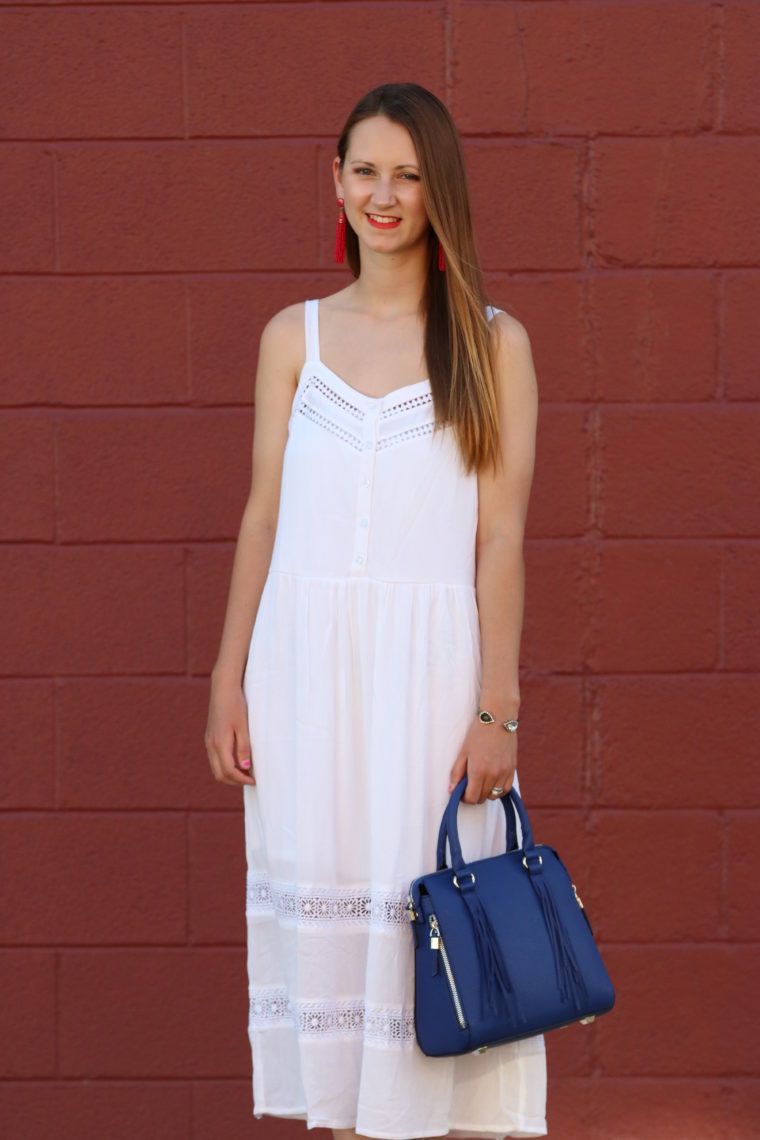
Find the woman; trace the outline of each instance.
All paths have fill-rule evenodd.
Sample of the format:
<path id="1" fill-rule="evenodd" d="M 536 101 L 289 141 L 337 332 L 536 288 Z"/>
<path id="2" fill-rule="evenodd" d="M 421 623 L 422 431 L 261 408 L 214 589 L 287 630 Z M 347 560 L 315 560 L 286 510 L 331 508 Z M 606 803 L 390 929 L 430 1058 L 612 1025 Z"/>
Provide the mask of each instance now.
<path id="1" fill-rule="evenodd" d="M 355 281 L 329 297 L 287 307 L 270 320 L 262 334 L 257 372 L 252 487 L 240 530 L 220 650 L 212 675 L 206 746 L 214 777 L 243 790 L 248 874 L 247 910 L 254 1115 L 292 1116 L 334 1131 L 336 1137 L 545 1136 L 545 1049 L 542 1035 L 459 1058 L 427 1058 L 415 1043 L 412 942 L 404 910 L 410 880 L 432 869 L 439 821 L 453 784 L 469 777 L 459 823 L 463 847 L 472 859 L 504 850 L 504 818 L 499 800 L 517 780 L 518 659 L 524 596 L 523 535 L 534 466 L 537 393 L 528 335 L 519 321 L 487 305 L 474 245 L 461 145 L 450 115 L 438 98 L 415 84 L 389 84 L 373 90 L 355 107 L 341 135 L 333 170 L 338 211 L 336 259 L 345 253 Z"/>

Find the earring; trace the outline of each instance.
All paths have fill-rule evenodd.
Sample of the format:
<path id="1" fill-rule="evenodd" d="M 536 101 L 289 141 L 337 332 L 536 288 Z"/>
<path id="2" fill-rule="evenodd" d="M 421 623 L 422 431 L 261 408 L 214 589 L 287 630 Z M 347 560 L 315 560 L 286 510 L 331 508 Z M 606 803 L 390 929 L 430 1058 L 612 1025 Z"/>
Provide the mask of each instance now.
<path id="1" fill-rule="evenodd" d="M 345 245 L 346 223 L 344 208 L 344 200 L 338 197 L 337 202 L 339 210 L 336 229 L 335 248 L 335 262 L 343 262 L 345 255 Z"/>
<path id="2" fill-rule="evenodd" d="M 438 268 L 440 272 L 445 272 L 445 263 L 443 247 L 439 240 L 438 255 Z"/>

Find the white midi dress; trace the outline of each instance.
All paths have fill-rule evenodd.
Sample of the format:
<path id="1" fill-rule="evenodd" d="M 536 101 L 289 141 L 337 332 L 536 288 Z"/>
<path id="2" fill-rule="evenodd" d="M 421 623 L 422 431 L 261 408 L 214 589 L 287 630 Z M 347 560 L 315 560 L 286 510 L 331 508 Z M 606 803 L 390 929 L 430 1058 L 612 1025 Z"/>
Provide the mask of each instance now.
<path id="1" fill-rule="evenodd" d="M 546 1061 L 543 1035 L 456 1058 L 429 1058 L 420 1051 L 414 1035 L 413 941 L 404 906 L 412 878 L 434 869 L 437 832 L 448 794 L 449 772 L 477 709 L 481 676 L 480 638 L 475 586 L 477 475 L 464 472 L 451 426 L 434 431 L 433 399 L 428 379 L 395 389 L 382 398 L 364 395 L 322 363 L 319 352 L 318 301 L 306 301 L 306 359 L 293 401 L 284 458 L 278 522 L 273 552 L 255 621 L 244 676 L 256 786 L 244 787 L 250 1044 L 253 1069 L 253 1113 L 304 1119 L 309 1127 L 355 1128 L 362 1135 L 401 1140 L 429 1136 L 533 1137 L 545 1135 Z M 505 850 L 504 812 L 498 801 L 459 807 L 459 830 L 465 857 L 476 858 Z"/>

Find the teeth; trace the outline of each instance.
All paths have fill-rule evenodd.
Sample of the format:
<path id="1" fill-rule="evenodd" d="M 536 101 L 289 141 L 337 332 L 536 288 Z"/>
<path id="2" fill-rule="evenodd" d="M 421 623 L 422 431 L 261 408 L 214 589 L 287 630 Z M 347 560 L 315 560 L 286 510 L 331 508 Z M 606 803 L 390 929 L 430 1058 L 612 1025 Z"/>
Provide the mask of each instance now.
<path id="1" fill-rule="evenodd" d="M 389 224 L 397 221 L 398 219 L 385 216 L 374 215 L 370 214 L 369 217 L 374 220 L 379 222 L 382 224 Z"/>

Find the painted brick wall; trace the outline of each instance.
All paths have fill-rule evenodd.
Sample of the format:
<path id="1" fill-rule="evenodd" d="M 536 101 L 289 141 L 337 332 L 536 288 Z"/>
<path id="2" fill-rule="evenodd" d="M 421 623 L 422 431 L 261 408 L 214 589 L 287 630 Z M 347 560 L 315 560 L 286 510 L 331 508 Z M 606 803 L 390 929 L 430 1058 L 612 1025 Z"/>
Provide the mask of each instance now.
<path id="1" fill-rule="evenodd" d="M 480 245 L 495 300 L 521 318 L 532 338 L 541 394 L 538 464 L 529 528 L 520 777 L 538 838 L 559 848 L 585 900 L 619 995 L 615 1012 L 590 1027 L 573 1026 L 548 1037 L 550 1138 L 737 1139 L 757 1135 L 760 920 L 753 869 L 760 861 L 758 730 L 760 647 L 760 69 L 760 4 L 752 2 L 328 2 L 16 4 L 0 8 L 0 382 L 3 780 L 0 785 L 5 1015 L 0 1047 L 3 1134 L 11 1139 L 201 1140 L 303 1134 L 303 1125 L 251 1120 L 243 907 L 243 833 L 240 795 L 212 782 L 203 748 L 208 672 L 216 655 L 237 528 L 248 487 L 257 338 L 268 316 L 286 303 L 335 290 L 348 278 L 330 263 L 335 215 L 329 165 L 342 120 L 365 89 L 389 79 L 416 79 L 446 98 L 464 135 Z"/>

